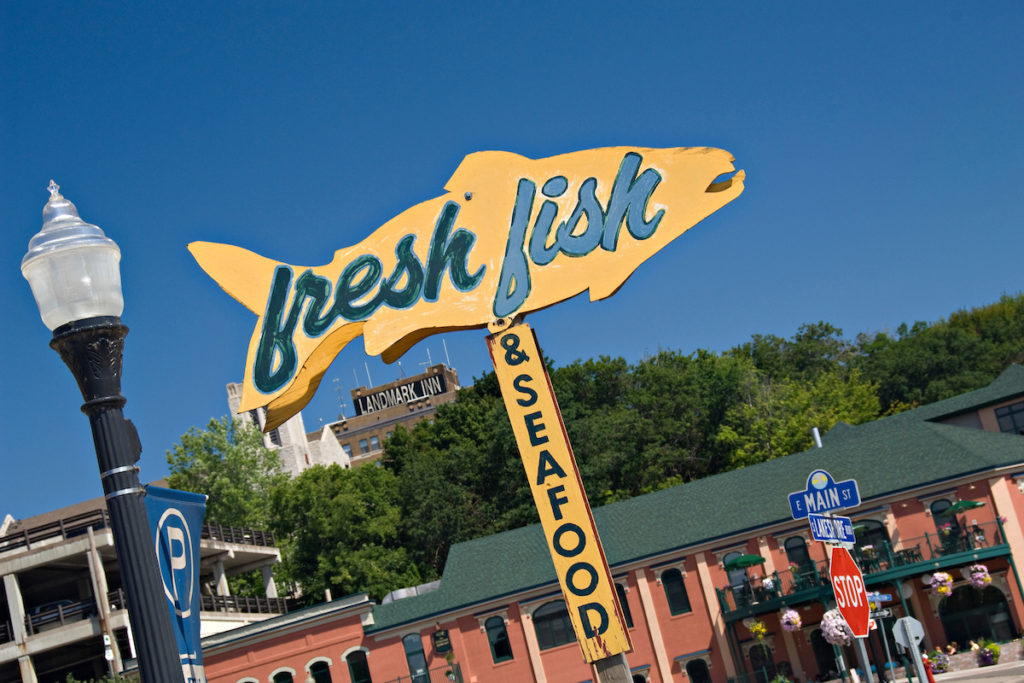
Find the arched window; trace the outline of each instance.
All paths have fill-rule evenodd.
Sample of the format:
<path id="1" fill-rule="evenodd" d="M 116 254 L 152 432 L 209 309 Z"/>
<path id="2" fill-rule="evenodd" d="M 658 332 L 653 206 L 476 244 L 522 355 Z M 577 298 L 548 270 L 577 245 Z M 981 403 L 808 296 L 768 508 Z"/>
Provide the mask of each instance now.
<path id="1" fill-rule="evenodd" d="M 287 670 L 281 671 L 273 675 L 272 680 L 271 678 L 272 683 L 293 683 L 293 672 Z"/>
<path id="2" fill-rule="evenodd" d="M 555 647 L 577 641 L 564 600 L 556 600 L 539 607 L 533 614 L 534 629 L 537 637 L 538 646 L 541 650 Z"/>
<path id="3" fill-rule="evenodd" d="M 888 532 L 885 526 L 881 521 L 870 520 L 859 520 L 854 522 L 854 528 L 856 543 L 857 547 L 861 550 L 870 545 L 876 555 L 880 557 L 884 555 L 885 549 L 889 544 L 889 537 Z"/>
<path id="4" fill-rule="evenodd" d="M 833 648 L 824 638 L 820 628 L 814 630 L 811 635 L 811 642 L 812 648 L 818 669 L 818 680 L 826 680 L 838 678 L 838 669 Z"/>
<path id="5" fill-rule="evenodd" d="M 348 667 L 351 683 L 372 683 L 366 655 L 367 654 L 359 649 L 348 654 L 346 660 Z"/>
<path id="6" fill-rule="evenodd" d="M 418 634 L 409 634 L 402 639 L 409 669 L 412 683 L 428 683 L 429 679 L 429 675 L 427 671 L 427 664 L 422 643 L 422 637 Z"/>
<path id="7" fill-rule="evenodd" d="M 1014 637 L 1013 623 L 1010 616 L 1006 598 L 1000 590 L 990 585 L 980 590 L 965 584 L 955 589 L 949 597 L 943 599 L 939 606 L 939 612 L 947 642 L 955 641 L 961 645 L 972 640 L 977 641 L 982 638 L 998 641 L 1007 641 Z"/>
<path id="8" fill-rule="evenodd" d="M 682 574 L 679 569 L 672 568 L 662 573 L 661 579 L 665 592 L 671 614 L 675 615 L 690 612 L 691 608 Z"/>
<path id="9" fill-rule="evenodd" d="M 806 544 L 803 538 L 799 536 L 795 536 L 787 539 L 784 544 L 785 553 L 790 564 L 796 564 L 801 572 L 810 568 L 811 562 Z"/>
<path id="10" fill-rule="evenodd" d="M 634 626 L 625 590 L 622 584 L 618 583 L 615 583 L 615 588 L 617 595 L 626 623 L 627 628 L 632 628 Z"/>
<path id="11" fill-rule="evenodd" d="M 492 655 L 493 662 L 496 663 L 509 660 L 513 658 L 513 654 L 503 617 L 499 616 L 493 616 L 485 621 L 485 628 Z"/>
<path id="12" fill-rule="evenodd" d="M 712 681 L 708 667 L 706 662 L 700 658 L 689 660 L 686 665 L 686 673 L 689 679 L 690 683 L 711 683 Z"/>
<path id="13" fill-rule="evenodd" d="M 942 499 L 931 502 L 930 509 L 934 524 L 941 541 L 959 536 L 960 530 L 959 520 L 955 514 L 943 514 L 953 505 L 949 500 Z"/>
<path id="14" fill-rule="evenodd" d="M 329 669 L 329 665 L 326 661 L 320 660 L 309 666 L 309 673 L 314 682 L 315 683 L 333 683 Z"/>
<path id="15" fill-rule="evenodd" d="M 748 583 L 748 577 L 746 568 L 730 569 L 727 573 L 730 586 L 734 588 L 742 587 Z M 731 561 L 741 556 L 743 554 L 737 551 L 734 551 L 727 554 L 722 558 L 723 564 L 727 564 Z"/>
<path id="16" fill-rule="evenodd" d="M 770 651 L 768 647 L 761 642 L 752 646 L 749 651 L 749 655 L 752 671 L 757 681 L 771 681 L 776 675 L 776 666 L 774 662 Z"/>

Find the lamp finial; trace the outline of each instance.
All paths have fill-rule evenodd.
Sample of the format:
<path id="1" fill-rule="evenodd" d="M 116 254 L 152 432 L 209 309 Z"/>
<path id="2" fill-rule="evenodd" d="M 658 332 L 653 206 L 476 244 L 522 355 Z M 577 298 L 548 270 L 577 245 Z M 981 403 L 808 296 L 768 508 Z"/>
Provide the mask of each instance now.
<path id="1" fill-rule="evenodd" d="M 52 178 L 47 188 L 51 195 L 51 197 L 55 197 L 60 196 L 59 193 L 60 186 L 56 184 Z"/>

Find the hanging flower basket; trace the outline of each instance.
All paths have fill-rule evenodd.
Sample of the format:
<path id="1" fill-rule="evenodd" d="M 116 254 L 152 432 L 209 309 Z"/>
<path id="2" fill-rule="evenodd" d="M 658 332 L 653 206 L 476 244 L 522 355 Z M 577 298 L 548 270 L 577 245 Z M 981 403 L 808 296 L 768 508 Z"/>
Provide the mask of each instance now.
<path id="1" fill-rule="evenodd" d="M 877 552 L 873 546 L 874 545 L 865 545 L 860 548 L 862 557 L 868 560 L 873 560 L 877 558 Z"/>
<path id="2" fill-rule="evenodd" d="M 964 573 L 966 577 L 974 588 L 981 589 L 990 584 L 992 580 L 986 565 L 980 564 L 975 564 L 968 567 Z"/>
<path id="3" fill-rule="evenodd" d="M 802 623 L 801 618 L 798 612 L 792 609 L 785 609 L 780 616 L 780 622 L 784 630 L 788 632 L 792 632 L 801 628 Z"/>
<path id="4" fill-rule="evenodd" d="M 763 640 L 767 634 L 767 628 L 764 622 L 760 620 L 754 619 L 746 626 L 752 635 L 759 640 Z"/>
<path id="5" fill-rule="evenodd" d="M 848 645 L 851 643 L 852 633 L 838 610 L 834 609 L 826 612 L 823 616 L 820 625 L 823 636 L 828 643 L 834 645 Z"/>
<path id="6" fill-rule="evenodd" d="M 951 575 L 945 572 L 934 572 L 928 582 L 929 586 L 933 594 L 945 597 L 950 595 L 952 591 L 952 587 L 953 579 Z"/>

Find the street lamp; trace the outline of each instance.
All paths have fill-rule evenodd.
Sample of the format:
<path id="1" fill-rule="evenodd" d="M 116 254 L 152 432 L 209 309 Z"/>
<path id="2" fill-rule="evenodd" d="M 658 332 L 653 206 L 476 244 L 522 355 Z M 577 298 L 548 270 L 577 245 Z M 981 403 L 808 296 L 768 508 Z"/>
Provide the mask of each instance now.
<path id="1" fill-rule="evenodd" d="M 50 197 L 43 210 L 43 227 L 31 240 L 21 268 L 30 285 L 44 323 L 54 333 L 50 346 L 58 351 L 78 383 L 85 402 L 81 409 L 89 418 L 123 583 L 141 677 L 144 683 L 182 683 L 183 675 L 172 625 L 140 485 L 137 464 L 142 449 L 134 425 L 122 415 L 125 399 L 120 393 L 123 340 L 129 330 L 119 321 L 123 306 L 119 269 L 120 249 L 99 227 L 81 221 L 75 206 L 59 193 L 59 187 L 52 180 L 49 185 Z"/>

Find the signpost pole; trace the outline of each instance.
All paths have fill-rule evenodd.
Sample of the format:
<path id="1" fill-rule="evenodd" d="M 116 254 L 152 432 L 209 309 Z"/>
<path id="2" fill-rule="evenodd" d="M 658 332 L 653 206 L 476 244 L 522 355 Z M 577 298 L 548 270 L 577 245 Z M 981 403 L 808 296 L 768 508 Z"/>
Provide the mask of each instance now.
<path id="1" fill-rule="evenodd" d="M 904 633 L 905 641 L 911 646 L 907 648 L 908 650 L 908 655 L 913 665 L 919 681 L 926 681 L 927 677 L 922 659 L 921 654 L 916 644 L 918 642 L 913 637 L 911 633 L 909 622 L 905 620 L 900 620 Z"/>
<path id="2" fill-rule="evenodd" d="M 487 342 L 499 386 L 531 488 L 556 574 L 584 660 L 592 665 L 598 683 L 630 683 L 631 677 L 624 653 L 631 651 L 632 647 L 612 579 L 585 491 L 536 337 L 529 325 L 508 318 L 491 323 Z"/>
<path id="3" fill-rule="evenodd" d="M 593 666 L 597 683 L 632 683 L 631 673 L 626 659 L 624 654 L 621 653 L 613 656 L 594 661 Z"/>
<path id="4" fill-rule="evenodd" d="M 871 672 L 868 658 L 864 642 L 866 638 L 858 637 L 854 637 L 854 648 L 857 656 L 858 662 L 862 670 L 863 675 L 862 680 L 871 683 L 875 680 Z"/>
<path id="5" fill-rule="evenodd" d="M 884 623 L 880 619 L 879 629 L 879 633 L 883 642 L 886 655 L 886 672 L 894 678 L 894 674 L 892 673 L 895 669 L 888 644 L 888 640 L 885 633 Z M 883 681 L 887 679 L 886 674 L 880 677 Z"/>

